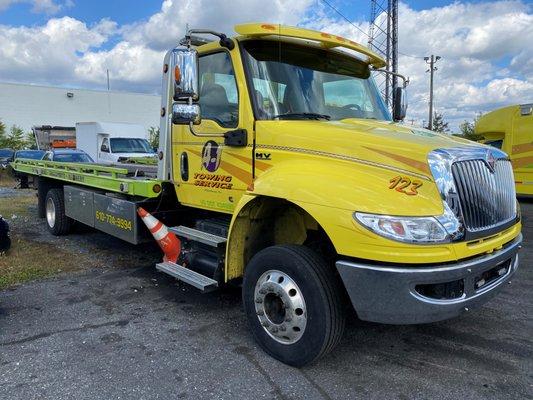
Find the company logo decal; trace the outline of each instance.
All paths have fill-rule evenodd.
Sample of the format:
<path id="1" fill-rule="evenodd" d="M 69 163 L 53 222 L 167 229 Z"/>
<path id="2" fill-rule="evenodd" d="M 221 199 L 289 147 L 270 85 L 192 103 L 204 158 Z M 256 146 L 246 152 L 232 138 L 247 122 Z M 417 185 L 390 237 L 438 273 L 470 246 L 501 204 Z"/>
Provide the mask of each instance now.
<path id="1" fill-rule="evenodd" d="M 202 168 L 203 168 L 210 172 L 215 172 L 220 165 L 222 149 L 215 141 L 209 140 L 204 144 L 202 152 Z"/>
<path id="2" fill-rule="evenodd" d="M 486 156 L 486 163 L 491 173 L 494 173 L 495 171 L 495 166 L 496 160 L 494 156 L 490 150 L 488 150 Z"/>
<path id="3" fill-rule="evenodd" d="M 233 186 L 232 180 L 232 176 L 228 175 L 215 175 L 199 173 L 194 173 L 194 185 L 208 188 L 221 189 L 225 189 L 230 190 Z"/>

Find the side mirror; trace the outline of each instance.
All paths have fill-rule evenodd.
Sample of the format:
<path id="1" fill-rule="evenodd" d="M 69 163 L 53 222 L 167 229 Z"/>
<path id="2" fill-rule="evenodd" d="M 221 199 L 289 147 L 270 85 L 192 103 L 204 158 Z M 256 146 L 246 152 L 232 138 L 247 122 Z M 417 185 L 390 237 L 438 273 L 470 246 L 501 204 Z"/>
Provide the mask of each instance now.
<path id="1" fill-rule="evenodd" d="M 393 115 L 393 121 L 401 121 L 405 118 L 407 109 L 407 105 L 406 92 L 404 87 L 397 87 L 394 94 Z"/>
<path id="2" fill-rule="evenodd" d="M 174 71 L 174 101 L 185 101 L 190 99 L 194 102 L 199 100 L 199 84 L 198 80 L 199 60 L 197 51 L 188 47 L 182 46 L 175 48 L 172 52 Z"/>
<path id="3" fill-rule="evenodd" d="M 101 149 L 102 152 L 109 152 L 109 148 L 106 144 L 102 144 Z"/>
<path id="4" fill-rule="evenodd" d="M 197 125 L 201 123 L 200 105 L 196 104 L 192 104 L 174 103 L 172 107 L 172 123 L 179 125 L 191 125 L 189 124 Z"/>

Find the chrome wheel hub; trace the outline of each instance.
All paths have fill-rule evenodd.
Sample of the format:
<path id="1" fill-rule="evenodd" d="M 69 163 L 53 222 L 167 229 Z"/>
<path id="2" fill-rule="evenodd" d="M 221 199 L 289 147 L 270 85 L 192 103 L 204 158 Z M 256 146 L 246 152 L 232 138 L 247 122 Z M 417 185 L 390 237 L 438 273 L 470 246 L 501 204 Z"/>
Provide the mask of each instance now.
<path id="1" fill-rule="evenodd" d="M 256 284 L 254 293 L 255 303 L 255 309 L 260 323 L 265 331 L 274 339 L 278 342 L 284 344 L 291 344 L 297 342 L 302 336 L 306 327 L 307 319 L 306 304 L 300 289 L 291 277 L 283 272 L 276 270 L 269 270 L 261 275 Z"/>
<path id="2" fill-rule="evenodd" d="M 46 217 L 48 225 L 52 228 L 55 226 L 56 213 L 55 206 L 53 200 L 49 198 L 46 203 Z"/>

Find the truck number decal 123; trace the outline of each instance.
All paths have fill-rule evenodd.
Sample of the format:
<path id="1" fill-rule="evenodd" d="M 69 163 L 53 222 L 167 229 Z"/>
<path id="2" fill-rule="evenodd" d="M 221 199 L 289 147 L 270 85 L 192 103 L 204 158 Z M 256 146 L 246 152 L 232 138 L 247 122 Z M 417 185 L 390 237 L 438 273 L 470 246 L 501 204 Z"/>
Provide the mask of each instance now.
<path id="1" fill-rule="evenodd" d="M 389 181 L 390 185 L 389 184 L 389 189 L 393 189 L 398 192 L 413 196 L 418 194 L 417 189 L 422 186 L 422 182 L 415 180 L 412 181 L 410 178 L 401 176 L 396 176 Z"/>

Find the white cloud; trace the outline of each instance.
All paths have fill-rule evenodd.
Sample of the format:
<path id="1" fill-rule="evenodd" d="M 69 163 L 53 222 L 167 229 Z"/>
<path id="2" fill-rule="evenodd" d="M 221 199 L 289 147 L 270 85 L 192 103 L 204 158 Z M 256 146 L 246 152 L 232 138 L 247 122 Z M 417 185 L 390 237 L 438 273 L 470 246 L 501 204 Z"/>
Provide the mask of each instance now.
<path id="1" fill-rule="evenodd" d="M 233 24 L 264 21 L 304 26 L 346 36 L 363 44 L 367 43 L 368 22 L 348 23 L 317 0 L 234 0 L 230 7 L 226 1 L 204 0 L 166 0 L 162 4 L 161 10 L 144 21 L 120 27 L 110 19 L 104 19 L 94 26 L 89 26 L 78 20 L 67 17 L 51 19 L 43 26 L 27 27 L 0 26 L 0 76 L 4 79 L 31 82 L 43 82 L 103 87 L 105 83 L 105 70 L 110 69 L 112 87 L 153 92 L 159 91 L 161 63 L 164 51 L 176 44 L 185 32 L 185 26 L 211 29 L 233 34 Z M 533 45 L 533 14 L 531 6 L 519 1 L 496 1 L 492 2 L 457 3 L 420 11 L 401 3 L 399 18 L 400 70 L 411 78 L 409 117 L 420 121 L 427 118 L 428 81 L 427 66 L 422 58 L 433 53 L 441 56 L 435 78 L 435 107 L 455 127 L 465 118 L 473 118 L 478 111 L 486 111 L 503 105 L 533 101 Z M 31 3 L 53 13 L 54 7 L 69 4 L 55 0 L 38 0 Z M 27 0 L 0 0 L 0 9 L 8 7 L 14 1 L 31 1 Z M 116 44 L 109 46 L 110 37 L 119 39 Z"/>
<path id="2" fill-rule="evenodd" d="M 79 55 L 102 45 L 106 41 L 111 30 L 112 23 L 105 19 L 92 28 L 77 20 L 69 17 L 64 17 L 57 19 L 50 19 L 46 25 L 38 27 L 12 27 L 0 26 L 0 74 L 3 79 L 20 81 L 62 83 L 79 79 L 74 74 L 75 67 L 79 60 Z"/>
<path id="3" fill-rule="evenodd" d="M 57 2 L 53 0 L 0 0 L 0 12 L 8 8 L 12 5 L 16 3 L 27 3 L 32 4 L 32 12 L 37 13 L 43 13 L 48 15 L 52 15 L 57 13 L 64 7 L 71 7 L 73 4 L 72 0 L 66 0 L 64 5 Z"/>
<path id="4" fill-rule="evenodd" d="M 61 10 L 62 6 L 58 4 L 52 0 L 33 0 L 33 6 L 32 11 L 36 13 L 55 14 Z"/>
<path id="5" fill-rule="evenodd" d="M 141 45 L 137 45 L 126 42 L 121 42 L 109 51 L 89 52 L 81 57 L 75 68 L 76 76 L 82 77 L 84 81 L 97 84 L 104 82 L 106 75 L 106 70 L 110 70 L 110 78 L 113 89 L 127 89 L 133 86 L 137 90 L 152 92 L 158 89 L 164 51 L 160 51 L 149 49 Z"/>
<path id="6" fill-rule="evenodd" d="M 166 49 L 176 44 L 185 33 L 186 24 L 191 28 L 203 28 L 233 34 L 233 25 L 249 22 L 267 22 L 272 21 L 294 25 L 300 22 L 304 17 L 307 10 L 314 0 L 294 0 L 290 1 L 282 0 L 234 0 L 229 3 L 225 1 L 201 0 L 165 0 L 162 5 L 161 11 L 151 16 L 147 22 L 139 23 L 124 27 L 124 39 L 128 41 L 158 50 Z"/>

